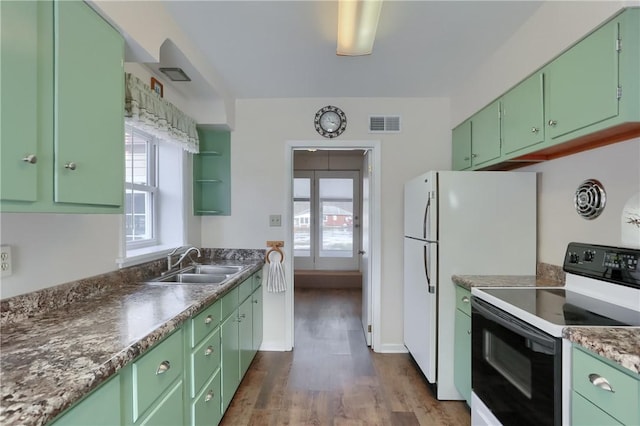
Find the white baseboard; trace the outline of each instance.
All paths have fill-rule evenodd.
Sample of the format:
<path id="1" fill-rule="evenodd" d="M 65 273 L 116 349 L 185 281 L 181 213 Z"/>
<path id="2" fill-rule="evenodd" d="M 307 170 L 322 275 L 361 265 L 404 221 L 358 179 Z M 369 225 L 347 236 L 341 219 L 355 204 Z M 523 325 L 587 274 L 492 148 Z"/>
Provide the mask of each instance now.
<path id="1" fill-rule="evenodd" d="M 382 353 L 407 353 L 408 351 L 405 345 L 403 344 L 383 344 L 373 350 L 375 351 L 373 352 Z"/>
<path id="2" fill-rule="evenodd" d="M 280 341 L 273 341 L 269 342 L 267 341 L 263 341 L 259 349 L 261 351 L 280 351 L 278 352 L 291 351 L 292 349 L 293 348 L 288 348 Z"/>

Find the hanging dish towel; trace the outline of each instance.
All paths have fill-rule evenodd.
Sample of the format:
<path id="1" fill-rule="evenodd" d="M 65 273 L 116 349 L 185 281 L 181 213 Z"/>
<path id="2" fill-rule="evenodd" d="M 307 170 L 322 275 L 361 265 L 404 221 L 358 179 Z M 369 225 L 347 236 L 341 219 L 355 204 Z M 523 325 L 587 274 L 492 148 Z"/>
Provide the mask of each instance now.
<path id="1" fill-rule="evenodd" d="M 283 267 L 281 261 L 271 261 L 269 258 L 269 269 L 268 273 L 266 286 L 268 291 L 273 293 L 282 292 L 286 291 L 286 281 Z"/>

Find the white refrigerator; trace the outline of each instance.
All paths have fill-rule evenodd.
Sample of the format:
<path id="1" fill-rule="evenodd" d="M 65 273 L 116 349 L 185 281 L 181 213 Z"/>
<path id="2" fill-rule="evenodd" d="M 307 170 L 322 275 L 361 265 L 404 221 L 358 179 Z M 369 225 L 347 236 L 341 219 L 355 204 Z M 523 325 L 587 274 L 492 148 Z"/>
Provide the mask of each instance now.
<path id="1" fill-rule="evenodd" d="M 437 398 L 443 400 L 464 400 L 454 385 L 454 348 L 455 286 L 451 279 L 451 275 L 536 275 L 536 174 L 531 172 L 475 172 L 433 171 L 412 179 L 405 184 L 404 205 L 404 343 L 429 382 L 435 386 Z"/>

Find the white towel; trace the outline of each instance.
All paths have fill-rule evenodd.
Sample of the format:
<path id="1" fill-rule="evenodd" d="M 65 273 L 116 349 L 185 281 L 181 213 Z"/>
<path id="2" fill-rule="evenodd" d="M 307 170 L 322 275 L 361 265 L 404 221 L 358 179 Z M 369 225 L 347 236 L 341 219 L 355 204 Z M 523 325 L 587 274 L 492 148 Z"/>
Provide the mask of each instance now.
<path id="1" fill-rule="evenodd" d="M 267 277 L 267 284 L 266 282 L 267 291 L 273 293 L 286 291 L 286 281 L 285 277 L 284 270 L 280 261 L 270 261 L 269 265 L 269 269 Z"/>

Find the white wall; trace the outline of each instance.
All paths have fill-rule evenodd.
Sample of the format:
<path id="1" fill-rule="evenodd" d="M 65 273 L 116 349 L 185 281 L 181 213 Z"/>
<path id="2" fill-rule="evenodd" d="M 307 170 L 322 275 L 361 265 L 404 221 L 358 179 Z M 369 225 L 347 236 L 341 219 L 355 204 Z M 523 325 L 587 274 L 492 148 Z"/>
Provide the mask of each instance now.
<path id="1" fill-rule="evenodd" d="M 280 228 L 268 227 L 269 214 L 284 214 L 290 200 L 286 198 L 286 190 L 285 149 L 286 141 L 316 141 L 319 147 L 326 141 L 315 132 L 313 121 L 316 111 L 323 106 L 331 104 L 340 107 L 346 113 L 348 122 L 347 129 L 337 140 L 380 140 L 382 147 L 382 170 L 373 173 L 381 173 L 382 232 L 381 299 L 382 308 L 380 337 L 383 345 L 401 345 L 403 341 L 402 322 L 402 246 L 403 184 L 407 179 L 431 169 L 450 169 L 450 151 L 449 104 L 448 99 L 343 98 L 339 99 L 291 99 L 239 100 L 236 105 L 236 128 L 231 137 L 232 204 L 230 217 L 202 217 L 202 245 L 209 247 L 264 248 L 266 240 L 285 240 L 286 225 Z M 283 349 L 288 326 L 285 316 L 285 294 L 267 294 L 264 301 L 265 323 L 264 347 L 276 349 Z M 399 134 L 368 134 L 368 118 L 370 114 L 402 115 L 403 132 Z M 291 277 L 292 265 L 288 255 L 285 267 L 287 277 Z"/>
<path id="2" fill-rule="evenodd" d="M 538 231 L 538 261 L 558 265 L 562 264 L 566 244 L 571 241 L 620 245 L 620 217 L 622 206 L 634 194 L 640 191 L 640 151 L 638 139 L 563 158 L 522 169 L 540 172 L 539 182 Z M 640 5 L 639 1 L 571 2 L 550 1 L 543 4 L 536 12 L 532 18 L 469 78 L 461 85 L 459 91 L 452 96 L 451 126 L 455 126 L 539 68 L 614 14 L 623 6 Z M 603 183 L 607 192 L 607 207 L 600 217 L 592 221 L 587 221 L 578 217 L 573 208 L 573 194 L 579 183 L 588 178 L 596 178 Z"/>

